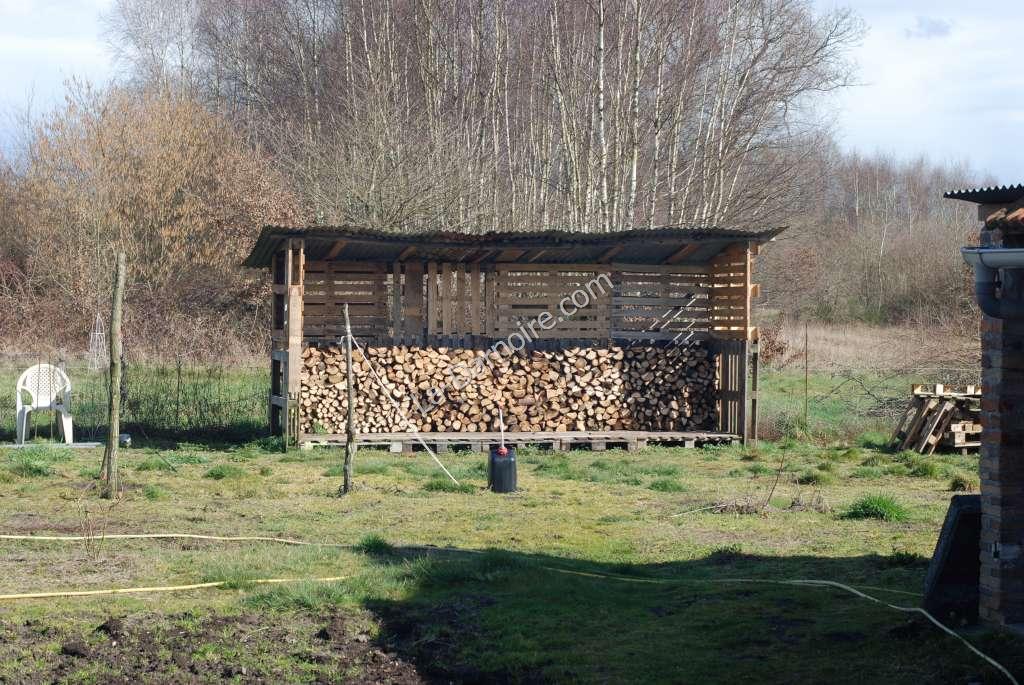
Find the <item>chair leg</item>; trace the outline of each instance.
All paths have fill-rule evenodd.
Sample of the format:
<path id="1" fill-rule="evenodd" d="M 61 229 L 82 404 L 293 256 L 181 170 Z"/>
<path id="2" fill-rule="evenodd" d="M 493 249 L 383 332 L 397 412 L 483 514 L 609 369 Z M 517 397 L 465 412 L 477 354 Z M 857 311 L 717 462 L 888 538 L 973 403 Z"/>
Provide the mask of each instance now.
<path id="1" fill-rule="evenodd" d="M 71 414 L 65 411 L 61 411 L 62 430 L 64 438 L 66 444 L 73 444 L 73 420 Z"/>
<path id="2" fill-rule="evenodd" d="M 29 409 L 26 407 L 22 407 L 18 412 L 16 419 L 16 440 L 17 444 L 24 444 L 26 438 Z"/>

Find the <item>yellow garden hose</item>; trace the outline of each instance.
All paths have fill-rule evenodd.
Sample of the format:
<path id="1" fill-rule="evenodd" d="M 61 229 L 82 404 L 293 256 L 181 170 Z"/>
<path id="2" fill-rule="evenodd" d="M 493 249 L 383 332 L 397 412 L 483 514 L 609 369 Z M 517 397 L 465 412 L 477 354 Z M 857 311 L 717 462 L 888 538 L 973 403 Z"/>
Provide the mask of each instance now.
<path id="1" fill-rule="evenodd" d="M 0 540 L 23 540 L 73 542 L 92 541 L 102 541 L 108 539 L 185 539 L 206 540 L 226 542 L 252 541 L 265 542 L 272 542 L 289 545 L 345 548 L 351 546 L 342 544 L 310 542 L 292 539 L 263 536 L 218 536 L 182 533 L 146 533 L 144 534 L 109 534 L 86 536 L 53 536 L 31 535 L 0 535 Z"/>
<path id="2" fill-rule="evenodd" d="M 30 593 L 21 593 L 0 595 L 0 601 L 24 599 L 59 598 L 108 595 L 171 592 L 220 587 L 228 585 L 236 581 L 217 581 L 184 585 L 105 589 L 80 591 L 61 591 Z M 347 576 L 335 577 L 297 578 L 280 578 L 258 579 L 239 581 L 243 585 L 254 585 L 279 584 L 301 582 L 334 582 L 345 580 Z"/>
<path id="3" fill-rule="evenodd" d="M 1017 679 L 1001 664 L 976 648 L 966 639 L 943 624 L 930 613 L 919 607 L 907 607 L 891 604 L 871 596 L 853 587 L 833 581 L 810 579 L 780 580 L 736 578 L 675 580 L 670 579 L 638 578 L 594 572 L 587 572 L 548 566 L 543 566 L 547 570 L 562 573 L 631 582 L 665 584 L 704 583 L 741 583 L 807 587 L 830 588 L 839 589 L 894 610 L 906 613 L 919 613 L 944 632 L 960 641 L 972 652 L 1001 672 L 1014 685 L 1019 685 Z M 902 591 L 877 588 L 879 590 L 909 594 Z"/>
<path id="4" fill-rule="evenodd" d="M 559 573 L 627 582 L 672 585 L 692 583 L 741 583 L 838 589 L 899 612 L 921 614 L 939 629 L 958 640 L 974 653 L 1002 673 L 1014 685 L 1019 685 L 1017 679 L 1002 665 L 976 648 L 967 640 L 920 607 L 908 607 L 891 604 L 867 594 L 853 587 L 833 581 L 810 579 L 781 580 L 737 578 L 699 579 L 670 579 L 634 577 L 547 566 L 540 566 L 545 570 Z M 93 536 L 0 535 L 0 540 L 21 540 L 75 542 L 111 539 L 193 539 L 217 541 L 248 541 L 271 542 L 289 545 L 348 548 L 352 545 L 310 542 L 292 539 L 263 536 L 217 536 L 181 533 L 150 533 L 146 534 L 116 534 Z M 216 581 L 184 585 L 104 589 L 76 591 L 70 590 L 30 593 L 0 594 L 0 602 L 27 599 L 58 598 L 185 591 L 226 586 L 236 581 Z M 260 585 L 302 582 L 334 582 L 345 580 L 346 576 L 307 578 L 267 578 L 242 581 L 247 585 Z M 909 592 L 884 588 L 866 588 L 881 591 L 916 596 Z"/>

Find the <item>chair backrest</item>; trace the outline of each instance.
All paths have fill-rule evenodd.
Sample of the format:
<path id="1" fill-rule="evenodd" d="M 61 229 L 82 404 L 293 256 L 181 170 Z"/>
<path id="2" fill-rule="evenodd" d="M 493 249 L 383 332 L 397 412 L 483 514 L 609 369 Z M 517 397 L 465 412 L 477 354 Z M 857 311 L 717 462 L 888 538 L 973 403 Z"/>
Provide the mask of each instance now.
<path id="1" fill-rule="evenodd" d="M 18 378 L 17 389 L 18 404 L 21 404 L 22 392 L 27 392 L 31 398 L 31 405 L 35 407 L 43 407 L 52 405 L 54 400 L 67 394 L 71 389 L 71 382 L 67 375 L 58 367 L 43 363 L 30 367 Z"/>

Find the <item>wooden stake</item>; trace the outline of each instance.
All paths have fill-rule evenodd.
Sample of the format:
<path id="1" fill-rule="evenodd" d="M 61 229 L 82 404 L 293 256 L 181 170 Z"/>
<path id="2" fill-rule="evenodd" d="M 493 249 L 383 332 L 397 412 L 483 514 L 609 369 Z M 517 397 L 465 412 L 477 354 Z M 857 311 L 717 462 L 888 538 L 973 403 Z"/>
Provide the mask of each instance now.
<path id="1" fill-rule="evenodd" d="M 804 430 L 809 432 L 809 343 L 808 325 L 805 321 L 805 356 L 804 369 L 805 373 L 804 384 Z"/>
<path id="2" fill-rule="evenodd" d="M 108 437 L 101 468 L 101 477 L 104 484 L 100 496 L 107 499 L 113 498 L 118 490 L 117 473 L 117 459 L 119 444 L 120 424 L 121 361 L 122 351 L 121 328 L 122 309 L 125 274 L 125 252 L 118 252 L 113 292 L 109 339 L 110 343 L 110 365 L 108 423 Z"/>
<path id="3" fill-rule="evenodd" d="M 758 445 L 758 395 L 759 373 L 759 340 L 755 339 L 752 344 L 751 364 L 752 366 L 751 389 L 751 429 L 754 448 L 757 449 Z"/>
<path id="4" fill-rule="evenodd" d="M 347 494 L 351 491 L 352 481 L 352 467 L 354 455 L 356 449 L 355 440 L 355 421 L 354 417 L 355 407 L 354 381 L 352 347 L 352 333 L 350 323 L 348 303 L 344 303 L 345 340 L 345 351 L 347 378 L 346 382 L 347 400 L 347 416 L 345 454 L 343 473 L 343 482 L 341 494 Z"/>

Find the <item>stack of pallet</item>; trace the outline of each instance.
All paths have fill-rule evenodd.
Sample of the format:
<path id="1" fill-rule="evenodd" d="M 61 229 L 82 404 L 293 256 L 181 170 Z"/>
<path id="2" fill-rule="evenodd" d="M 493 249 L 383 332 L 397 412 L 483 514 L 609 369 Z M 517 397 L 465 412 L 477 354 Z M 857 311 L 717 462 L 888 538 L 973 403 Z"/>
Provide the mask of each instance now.
<path id="1" fill-rule="evenodd" d="M 893 434 L 892 445 L 898 450 L 911 450 L 924 454 L 931 454 L 939 447 L 963 452 L 980 447 L 980 410 L 981 390 L 979 386 L 952 387 L 938 384 L 934 385 L 913 385 L 912 400 Z"/>

